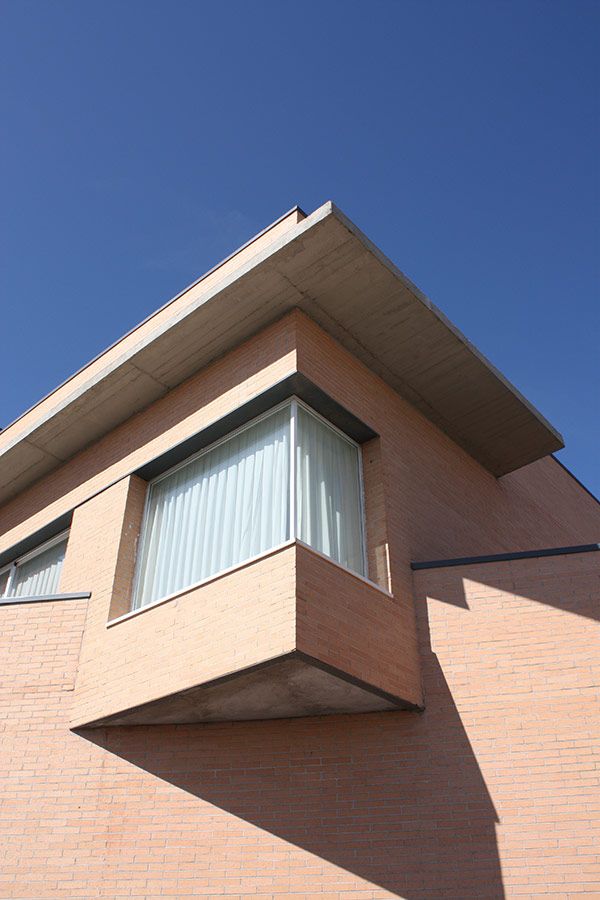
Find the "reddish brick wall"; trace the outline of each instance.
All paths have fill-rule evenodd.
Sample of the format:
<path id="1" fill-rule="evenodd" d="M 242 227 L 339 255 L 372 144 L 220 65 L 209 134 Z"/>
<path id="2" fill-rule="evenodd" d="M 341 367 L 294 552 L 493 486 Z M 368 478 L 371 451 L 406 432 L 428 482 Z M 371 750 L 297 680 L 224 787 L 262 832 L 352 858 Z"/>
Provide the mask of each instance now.
<path id="1" fill-rule="evenodd" d="M 599 895 L 598 770 L 594 747 L 598 729 L 598 659 L 592 641 L 599 607 L 600 553 L 417 573 L 418 619 L 427 709 L 423 714 L 404 712 L 201 726 L 108 728 L 77 735 L 68 729 L 86 600 L 0 607 L 2 738 L 0 761 L 0 897 L 30 900 L 213 897 L 308 898 L 457 898 L 545 897 L 568 898 Z"/>

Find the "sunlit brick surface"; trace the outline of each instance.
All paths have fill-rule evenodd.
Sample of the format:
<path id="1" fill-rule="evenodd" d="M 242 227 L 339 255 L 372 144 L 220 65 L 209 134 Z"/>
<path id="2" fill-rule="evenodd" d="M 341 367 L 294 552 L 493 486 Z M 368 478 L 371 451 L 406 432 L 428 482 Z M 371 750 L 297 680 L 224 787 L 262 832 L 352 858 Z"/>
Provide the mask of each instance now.
<path id="1" fill-rule="evenodd" d="M 600 536 L 600 508 L 551 457 L 497 480 L 303 315 L 293 312 L 223 357 L 0 509 L 0 549 L 9 546 L 76 506 L 60 588 L 64 591 L 92 591 L 91 599 L 0 607 L 0 899 L 212 897 L 311 898 L 481 898 L 598 896 L 598 681 L 599 553 L 411 572 L 410 561 L 589 543 Z M 157 608 L 107 629 L 108 618 L 127 609 L 145 485 L 128 473 L 298 369 L 380 435 L 363 449 L 370 577 L 393 596 L 332 574 L 328 562 L 307 557 L 296 574 L 290 547 L 236 574 L 235 582 L 219 580 Z M 364 681 L 375 676 L 391 687 L 403 678 L 416 694 L 423 683 L 425 710 L 189 726 L 110 727 L 73 733 L 69 726 L 103 713 L 106 702 L 141 703 L 148 690 L 184 687 L 191 671 L 208 678 L 229 660 L 240 667 L 296 644 Z"/>
<path id="2" fill-rule="evenodd" d="M 599 892 L 597 804 L 598 655 L 593 642 L 598 612 L 599 554 L 418 573 L 416 578 L 418 616 L 427 709 L 424 714 L 403 712 L 217 725 L 107 728 L 76 736 L 68 728 L 86 601 L 2 608 L 2 795 L 0 807 L 1 898 L 122 898 L 241 897 L 426 898 L 575 897 Z"/>

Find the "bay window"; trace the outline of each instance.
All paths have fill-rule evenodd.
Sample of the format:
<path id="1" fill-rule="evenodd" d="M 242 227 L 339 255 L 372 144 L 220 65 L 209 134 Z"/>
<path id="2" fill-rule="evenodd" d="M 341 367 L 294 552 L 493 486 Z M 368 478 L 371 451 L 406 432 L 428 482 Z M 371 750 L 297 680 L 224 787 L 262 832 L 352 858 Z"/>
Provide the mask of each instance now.
<path id="1" fill-rule="evenodd" d="M 0 600 L 5 599 L 37 597 L 52 595 L 57 593 L 66 547 L 68 534 L 63 533 L 19 558 L 0 570 Z"/>
<path id="2" fill-rule="evenodd" d="M 265 414 L 150 482 L 139 549 L 132 607 L 139 608 L 191 586 L 295 539 L 303 542 L 358 574 L 365 575 L 360 448 L 357 444 L 295 397 Z"/>

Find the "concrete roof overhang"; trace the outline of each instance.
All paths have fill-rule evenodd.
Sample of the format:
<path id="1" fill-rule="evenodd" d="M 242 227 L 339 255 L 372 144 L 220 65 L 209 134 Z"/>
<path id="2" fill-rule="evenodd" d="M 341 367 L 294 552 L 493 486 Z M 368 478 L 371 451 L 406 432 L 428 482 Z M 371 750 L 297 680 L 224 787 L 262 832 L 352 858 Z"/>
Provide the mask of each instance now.
<path id="1" fill-rule="evenodd" d="M 522 395 L 333 203 L 327 202 L 309 216 L 295 208 L 144 321 L 0 433 L 0 503 L 19 492 L 219 356 L 288 311 L 299 307 L 492 473 L 499 477 L 562 448 L 562 437 Z"/>

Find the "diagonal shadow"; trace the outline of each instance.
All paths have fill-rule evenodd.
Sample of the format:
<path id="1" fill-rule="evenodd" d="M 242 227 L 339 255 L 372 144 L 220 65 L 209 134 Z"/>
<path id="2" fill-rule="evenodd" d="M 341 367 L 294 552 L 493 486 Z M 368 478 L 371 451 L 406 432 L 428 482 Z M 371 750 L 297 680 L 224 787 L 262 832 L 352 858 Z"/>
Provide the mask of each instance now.
<path id="1" fill-rule="evenodd" d="M 436 656 L 429 650 L 423 660 L 427 708 L 424 713 L 394 712 L 199 725 L 118 727 L 80 730 L 81 735 L 143 771 L 338 866 L 363 879 L 402 897 L 424 900 L 439 898 L 490 900 L 504 897 L 495 830 L 497 814 Z M 134 803 L 129 814 L 137 822 Z M 203 812 L 198 806 L 198 825 Z"/>
<path id="2" fill-rule="evenodd" d="M 600 620 L 600 552 L 590 552 L 485 563 L 469 563 L 465 565 L 418 569 L 414 574 L 417 578 L 425 578 L 429 598 L 468 609 L 467 596 L 473 597 L 479 593 L 481 597 L 502 593 L 507 593 L 596 621 Z"/>

